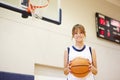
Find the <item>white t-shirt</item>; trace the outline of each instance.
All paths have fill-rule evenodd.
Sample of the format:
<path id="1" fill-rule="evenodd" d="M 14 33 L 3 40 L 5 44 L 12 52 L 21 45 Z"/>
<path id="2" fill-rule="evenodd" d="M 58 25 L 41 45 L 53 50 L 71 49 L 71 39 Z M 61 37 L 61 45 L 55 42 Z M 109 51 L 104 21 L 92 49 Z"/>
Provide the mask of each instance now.
<path id="1" fill-rule="evenodd" d="M 80 49 L 78 49 L 74 46 L 70 46 L 69 48 L 68 59 L 69 62 L 77 57 L 82 57 L 87 59 L 91 62 L 89 63 L 92 63 L 92 58 L 90 50 L 90 47 L 85 45 Z M 67 76 L 67 80 L 94 80 L 94 76 L 91 71 L 86 77 L 82 78 L 78 78 L 73 75 L 74 74 L 69 73 Z"/>

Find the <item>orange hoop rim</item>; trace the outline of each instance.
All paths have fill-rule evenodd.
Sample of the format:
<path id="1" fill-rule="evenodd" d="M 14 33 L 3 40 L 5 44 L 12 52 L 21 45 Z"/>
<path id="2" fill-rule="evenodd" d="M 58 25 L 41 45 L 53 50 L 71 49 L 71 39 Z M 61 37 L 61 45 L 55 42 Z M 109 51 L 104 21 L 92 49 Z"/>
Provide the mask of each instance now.
<path id="1" fill-rule="evenodd" d="M 30 3 L 30 0 L 28 0 L 28 5 L 27 12 L 30 13 L 35 12 L 33 11 L 37 8 L 44 8 L 48 6 L 49 2 L 49 0 L 47 0 L 47 3 L 46 4 L 42 6 L 32 5 L 32 3 Z"/>

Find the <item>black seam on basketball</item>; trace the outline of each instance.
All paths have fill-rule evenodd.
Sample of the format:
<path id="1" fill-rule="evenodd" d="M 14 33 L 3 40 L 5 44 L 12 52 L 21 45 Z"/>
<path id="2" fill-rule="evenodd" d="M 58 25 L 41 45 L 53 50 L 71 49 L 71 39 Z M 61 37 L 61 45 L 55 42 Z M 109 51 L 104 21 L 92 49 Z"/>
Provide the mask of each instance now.
<path id="1" fill-rule="evenodd" d="M 71 71 L 72 73 L 77 74 L 84 74 L 89 72 L 89 70 L 86 71 L 82 73 L 78 72 L 80 73 L 76 73 Z"/>
<path id="2" fill-rule="evenodd" d="M 75 66 L 70 66 L 72 67 L 83 66 L 90 66 L 88 65 L 73 65 Z"/>

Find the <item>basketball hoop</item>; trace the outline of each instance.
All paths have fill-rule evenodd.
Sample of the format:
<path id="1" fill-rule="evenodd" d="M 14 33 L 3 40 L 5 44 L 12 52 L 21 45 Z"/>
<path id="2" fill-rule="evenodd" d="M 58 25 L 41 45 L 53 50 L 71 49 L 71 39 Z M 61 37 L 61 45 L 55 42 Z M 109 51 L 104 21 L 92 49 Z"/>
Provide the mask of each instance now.
<path id="1" fill-rule="evenodd" d="M 32 16 L 35 16 L 33 17 L 40 19 L 38 18 L 42 18 L 42 14 L 40 8 L 44 8 L 48 6 L 49 2 L 49 0 L 28 0 L 28 6 L 27 11 L 29 14 L 30 12 Z"/>

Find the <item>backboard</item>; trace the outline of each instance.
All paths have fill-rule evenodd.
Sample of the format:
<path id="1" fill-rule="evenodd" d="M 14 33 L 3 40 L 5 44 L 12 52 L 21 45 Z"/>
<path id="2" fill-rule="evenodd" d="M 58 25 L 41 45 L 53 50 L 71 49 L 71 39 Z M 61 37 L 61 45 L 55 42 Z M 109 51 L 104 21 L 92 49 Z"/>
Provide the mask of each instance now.
<path id="1" fill-rule="evenodd" d="M 35 16 L 35 18 L 50 22 L 56 24 L 60 25 L 61 24 L 62 16 L 62 12 L 60 4 L 60 0 L 49 0 L 48 6 L 44 8 L 37 8 L 37 13 L 35 14 L 38 14 L 36 18 Z M 31 1 L 35 5 L 39 6 L 39 2 L 41 1 L 45 1 L 43 0 L 0 0 L 0 7 L 6 9 L 17 12 L 18 13 L 22 14 L 22 18 L 28 18 L 29 16 L 33 16 L 32 13 L 28 13 L 27 8 L 29 4 L 28 5 L 28 1 Z"/>

